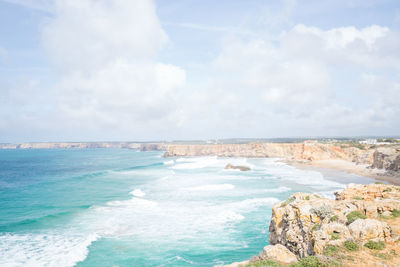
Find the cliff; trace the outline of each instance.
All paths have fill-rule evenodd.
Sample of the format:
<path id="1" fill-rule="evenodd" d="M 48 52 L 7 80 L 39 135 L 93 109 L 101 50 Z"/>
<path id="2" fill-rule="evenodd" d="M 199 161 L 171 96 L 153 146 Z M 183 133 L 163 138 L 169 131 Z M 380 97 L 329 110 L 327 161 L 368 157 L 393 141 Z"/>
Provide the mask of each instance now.
<path id="1" fill-rule="evenodd" d="M 205 156 L 214 155 L 224 157 L 262 157 L 281 158 L 294 163 L 303 163 L 323 167 L 335 168 L 365 176 L 369 176 L 378 179 L 383 179 L 395 184 L 400 184 L 400 145 L 394 145 L 372 146 L 353 143 L 331 143 L 306 142 L 302 143 L 260 143 L 238 144 L 197 145 L 169 144 L 165 145 L 165 157 L 178 156 Z"/>
<path id="2" fill-rule="evenodd" d="M 247 261 L 233 264 L 228 266 L 256 266 L 257 262 L 268 261 L 274 261 L 284 265 L 291 264 L 297 260 L 301 262 L 293 266 L 308 266 L 301 263 L 310 260 L 317 261 L 321 264 L 317 266 L 400 266 L 400 187 L 380 184 L 370 185 L 349 185 L 343 192 L 335 192 L 336 200 L 324 198 L 316 194 L 300 193 L 295 194 L 285 201 L 275 204 L 272 209 L 272 219 L 269 227 L 270 233 L 270 245 L 265 247 L 260 254 Z M 264 265 L 268 266 L 279 266 L 277 265 Z"/>

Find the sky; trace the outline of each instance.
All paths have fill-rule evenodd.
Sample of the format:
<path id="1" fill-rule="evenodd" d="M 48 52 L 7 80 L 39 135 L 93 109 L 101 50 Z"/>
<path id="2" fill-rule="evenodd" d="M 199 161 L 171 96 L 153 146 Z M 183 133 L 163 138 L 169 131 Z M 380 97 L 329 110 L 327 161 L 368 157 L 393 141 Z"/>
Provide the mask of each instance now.
<path id="1" fill-rule="evenodd" d="M 400 2 L 396 0 L 218 0 L 68 0 L 0 0 L 0 142 L 57 141 L 133 141 L 198 139 L 339 136 L 400 136 Z"/>

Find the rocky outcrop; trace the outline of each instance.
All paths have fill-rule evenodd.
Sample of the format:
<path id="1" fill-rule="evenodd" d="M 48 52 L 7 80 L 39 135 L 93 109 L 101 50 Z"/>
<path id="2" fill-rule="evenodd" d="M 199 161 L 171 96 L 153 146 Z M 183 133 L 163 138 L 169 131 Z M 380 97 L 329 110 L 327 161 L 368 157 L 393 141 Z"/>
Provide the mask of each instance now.
<path id="1" fill-rule="evenodd" d="M 225 167 L 225 169 L 237 169 L 241 171 L 249 171 L 251 170 L 250 167 L 244 166 L 239 166 L 241 165 L 236 166 L 236 165 L 227 164 Z"/>
<path id="2" fill-rule="evenodd" d="M 398 147 L 380 147 L 375 150 L 373 157 L 372 168 L 382 169 L 390 171 L 396 172 L 400 170 L 400 148 Z"/>
<path id="3" fill-rule="evenodd" d="M 400 210 L 400 187 L 379 184 L 371 185 L 351 185 L 342 192 L 336 192 L 336 200 L 326 199 L 314 194 L 297 193 L 291 196 L 288 200 L 274 205 L 272 218 L 270 226 L 270 244 L 280 244 L 286 247 L 300 258 L 323 253 L 325 247 L 329 245 L 336 246 L 341 245 L 347 240 L 354 240 L 360 244 L 364 244 L 370 240 L 377 241 L 392 241 L 393 237 L 392 230 L 388 224 L 375 219 L 384 216 L 388 216 L 396 210 Z"/>
<path id="4" fill-rule="evenodd" d="M 303 143 L 260 143 L 238 144 L 197 145 L 191 145 L 173 144 L 167 145 L 165 156 L 203 156 L 214 155 L 224 157 L 266 157 L 283 158 L 295 160 L 323 160 L 336 159 L 357 160 L 371 162 L 373 157 L 373 151 L 358 149 L 354 147 L 341 147 L 337 145 L 314 142 L 305 142 Z"/>
<path id="5" fill-rule="evenodd" d="M 257 256 L 253 257 L 250 261 L 251 262 L 262 260 L 273 260 L 283 264 L 289 264 L 297 262 L 297 258 L 295 254 L 294 254 L 284 246 L 279 244 L 275 245 L 271 245 L 265 246 L 262 252 Z"/>
<path id="6" fill-rule="evenodd" d="M 266 246 L 260 254 L 247 261 L 234 263 L 225 267 L 234 267 L 245 266 L 250 263 L 262 260 L 273 260 L 282 264 L 287 265 L 309 256 L 316 256 L 323 260 L 327 260 L 326 248 L 342 249 L 341 253 L 352 253 L 344 248 L 347 241 L 351 241 L 356 246 L 362 246 L 370 241 L 383 242 L 392 256 L 400 251 L 398 244 L 400 240 L 400 219 L 399 215 L 400 209 L 400 187 L 381 184 L 361 185 L 349 184 L 347 188 L 339 192 L 335 192 L 336 199 L 327 199 L 317 194 L 301 193 L 296 193 L 286 200 L 274 205 L 272 209 L 272 217 L 270 225 L 270 245 Z M 371 257 L 370 255 L 387 255 L 385 254 L 368 254 L 368 252 L 357 253 L 348 257 L 338 255 L 334 260 L 341 259 L 345 261 L 335 266 L 357 266 L 353 264 L 358 261 L 369 266 L 375 266 L 383 259 Z M 395 258 L 391 261 L 388 255 L 384 266 L 399 266 L 400 258 Z M 350 258 L 350 263 L 345 260 Z M 329 262 L 326 266 L 330 266 Z"/>
<path id="7" fill-rule="evenodd" d="M 224 157 L 264 157 L 281 158 L 300 162 L 309 161 L 342 160 L 379 169 L 395 172 L 400 172 L 400 146 L 396 145 L 388 146 L 374 147 L 359 145 L 355 146 L 350 144 L 310 142 L 302 143 L 259 143 L 237 144 L 214 144 L 210 145 L 180 144 L 169 144 L 165 146 L 166 151 L 164 157 L 177 156 L 205 156 L 214 155 Z"/>

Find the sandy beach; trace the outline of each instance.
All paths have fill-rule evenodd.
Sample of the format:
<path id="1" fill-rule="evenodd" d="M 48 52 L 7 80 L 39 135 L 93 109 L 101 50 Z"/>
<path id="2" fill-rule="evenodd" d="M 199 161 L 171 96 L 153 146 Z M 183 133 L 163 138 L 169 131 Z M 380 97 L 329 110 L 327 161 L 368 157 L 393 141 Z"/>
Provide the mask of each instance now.
<path id="1" fill-rule="evenodd" d="M 322 172 L 336 171 L 340 171 L 364 177 L 382 181 L 389 183 L 389 184 L 400 185 L 400 179 L 399 175 L 392 175 L 382 170 L 370 168 L 367 164 L 358 164 L 351 162 L 343 160 L 318 160 L 316 161 L 284 161 L 287 163 L 298 168 L 302 168 L 313 169 Z"/>

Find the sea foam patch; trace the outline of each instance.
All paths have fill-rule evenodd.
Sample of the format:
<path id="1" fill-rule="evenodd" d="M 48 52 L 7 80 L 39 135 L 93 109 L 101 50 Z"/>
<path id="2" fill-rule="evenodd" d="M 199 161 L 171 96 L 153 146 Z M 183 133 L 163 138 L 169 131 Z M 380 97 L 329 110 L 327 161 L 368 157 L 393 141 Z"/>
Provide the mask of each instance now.
<path id="1" fill-rule="evenodd" d="M 79 262 L 84 260 L 88 253 L 88 246 L 99 237 L 95 234 L 86 235 L 75 233 L 54 233 L 50 234 L 10 234 L 0 235 L 0 247 L 5 249 L 0 249 L 0 266 L 47 266 L 53 267 L 61 266 L 74 266 Z"/>

